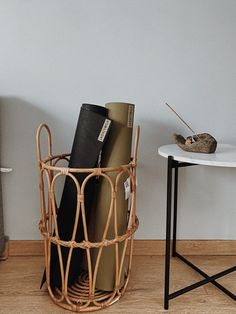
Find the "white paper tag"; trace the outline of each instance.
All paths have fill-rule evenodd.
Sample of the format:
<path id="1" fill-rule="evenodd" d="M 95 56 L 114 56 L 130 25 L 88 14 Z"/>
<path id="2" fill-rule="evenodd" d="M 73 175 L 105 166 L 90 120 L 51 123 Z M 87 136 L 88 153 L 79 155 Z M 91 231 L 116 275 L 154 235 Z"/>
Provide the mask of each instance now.
<path id="1" fill-rule="evenodd" d="M 111 121 L 112 120 L 106 119 L 104 123 L 102 128 L 98 137 L 98 141 L 103 142 L 109 128 Z"/>
<path id="2" fill-rule="evenodd" d="M 1 167 L 0 170 L 0 172 L 5 173 L 11 172 L 12 170 L 12 168 L 7 168 Z"/>
<path id="3" fill-rule="evenodd" d="M 124 183 L 125 194 L 125 198 L 126 200 L 130 198 L 131 192 L 131 185 L 130 176 Z"/>
<path id="4" fill-rule="evenodd" d="M 128 128 L 132 128 L 133 126 L 134 110 L 134 106 L 130 105 L 129 104 L 128 113 L 127 126 Z"/>

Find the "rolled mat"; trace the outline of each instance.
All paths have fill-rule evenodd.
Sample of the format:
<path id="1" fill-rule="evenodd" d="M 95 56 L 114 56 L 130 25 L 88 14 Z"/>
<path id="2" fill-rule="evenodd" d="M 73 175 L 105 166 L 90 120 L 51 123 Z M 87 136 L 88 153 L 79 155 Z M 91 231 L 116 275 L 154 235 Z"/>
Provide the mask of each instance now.
<path id="1" fill-rule="evenodd" d="M 106 107 L 109 111 L 108 116 L 112 121 L 112 127 L 102 154 L 102 167 L 114 167 L 129 163 L 131 156 L 132 134 L 133 125 L 134 105 L 127 103 L 115 103 L 107 103 Z M 111 245 L 111 246 L 103 248 L 99 264 L 95 286 L 98 289 L 108 291 L 113 291 L 115 286 L 116 266 L 116 260 L 115 245 Z M 102 240 L 103 234 L 107 221 L 111 198 L 111 189 L 107 180 L 102 178 L 99 183 L 97 199 L 95 210 L 94 229 L 94 233 L 93 237 L 95 242 L 99 242 Z M 119 182 L 116 196 L 117 202 L 117 217 L 118 235 L 122 235 L 126 232 L 127 224 L 127 220 L 128 202 L 125 198 L 124 182 L 128 179 L 128 174 L 124 173 L 121 177 Z M 112 239 L 115 237 L 114 230 L 114 216 L 110 219 L 110 224 L 106 238 L 107 239 Z M 99 249 L 93 249 L 91 254 L 93 267 L 94 269 Z M 125 276 L 125 271 L 123 266 L 120 287 L 123 287 Z M 109 173 L 109 176 L 114 183 L 118 173 Z M 119 260 L 121 257 L 123 245 L 120 243 L 118 247 L 119 255 Z"/>
<path id="2" fill-rule="evenodd" d="M 81 108 L 73 143 L 69 164 L 69 168 L 92 168 L 97 166 L 99 155 L 108 135 L 110 128 L 111 120 L 107 118 L 108 113 L 108 109 L 100 106 L 89 104 L 83 104 Z M 65 182 L 61 200 L 58 210 L 57 219 L 59 236 L 61 240 L 67 241 L 71 240 L 74 226 L 77 202 L 77 192 L 75 184 L 71 178 L 67 176 Z M 61 287 L 61 274 L 57 246 L 52 243 L 51 250 L 50 277 L 50 285 L 52 288 L 57 287 Z M 72 254 L 70 265 L 68 280 L 68 286 L 71 286 L 76 280 L 81 270 L 81 263 L 84 251 L 82 248 L 74 248 Z M 96 178 L 94 177 L 88 181 L 84 192 L 86 221 L 89 221 L 89 215 L 91 210 L 96 182 Z M 80 242 L 84 240 L 84 234 L 81 211 L 80 214 L 75 239 L 76 242 Z M 64 270 L 64 272 L 66 267 L 69 249 L 65 247 L 61 247 Z M 84 180 L 88 174 L 84 173 L 73 173 L 81 186 Z M 42 283 L 45 281 L 45 273 L 44 276 Z"/>

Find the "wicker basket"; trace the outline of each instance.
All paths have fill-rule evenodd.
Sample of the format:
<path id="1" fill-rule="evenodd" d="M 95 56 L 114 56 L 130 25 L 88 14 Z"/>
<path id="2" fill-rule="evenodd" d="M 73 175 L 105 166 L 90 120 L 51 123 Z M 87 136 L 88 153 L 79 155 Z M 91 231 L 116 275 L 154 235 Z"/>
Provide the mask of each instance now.
<path id="1" fill-rule="evenodd" d="M 47 288 L 52 299 L 56 304 L 68 310 L 79 312 L 85 312 L 97 310 L 104 308 L 119 300 L 126 290 L 130 275 L 132 260 L 133 243 L 134 233 L 138 227 L 138 219 L 136 215 L 136 169 L 137 155 L 140 127 L 137 128 L 134 149 L 133 159 L 129 164 L 120 166 L 115 168 L 93 168 L 83 169 L 60 167 L 57 163 L 62 160 L 68 160 L 69 154 L 57 155 L 52 155 L 52 141 L 50 129 L 46 124 L 41 124 L 38 129 L 36 135 L 37 153 L 40 181 L 40 201 L 42 218 L 39 224 L 39 228 L 44 238 L 46 274 L 46 280 Z M 111 188 L 111 205 L 102 241 L 96 243 L 88 241 L 88 230 L 85 217 L 84 195 L 84 191 L 86 184 L 90 178 L 95 176 L 101 176 L 109 181 Z M 59 238 L 57 221 L 56 216 L 56 210 L 55 189 L 56 183 L 61 176 L 70 176 L 74 181 L 77 188 L 78 195 L 77 214 L 82 214 L 85 239 L 79 243 L 75 241 L 75 237 L 78 221 L 74 223 L 74 231 L 70 241 L 64 241 Z M 131 184 L 131 203 L 126 232 L 125 234 L 118 236 L 117 231 L 117 225 L 114 226 L 114 233 L 116 236 L 112 239 L 106 239 L 106 231 L 110 225 L 109 217 L 112 212 L 116 216 L 115 208 L 116 198 L 116 193 L 119 179 L 124 172 L 129 173 Z M 116 263 L 115 286 L 114 290 L 109 292 L 98 290 L 95 287 L 96 277 L 101 254 L 104 247 L 113 245 L 117 248 L 120 242 L 123 242 L 121 258 L 118 255 L 118 248 L 115 255 Z M 87 271 L 82 273 L 75 284 L 71 288 L 67 285 L 70 263 L 70 258 L 74 248 L 79 248 L 84 249 L 86 255 L 87 267 Z M 62 283 L 61 289 L 52 289 L 50 285 L 50 265 L 51 243 L 57 245 L 61 273 Z M 47 158 L 42 159 L 40 141 L 42 130 L 45 130 L 47 134 L 48 156 Z M 67 264 L 64 272 L 61 254 L 61 247 L 67 247 L 69 250 Z M 92 266 L 90 250 L 97 247 L 99 253 L 94 269 Z M 75 177 L 75 173 L 85 173 L 88 174 L 81 187 Z M 124 265 L 127 269 L 124 286 L 120 288 L 121 273 Z M 116 178 L 115 183 L 109 178 L 109 173 L 116 173 Z M 53 234 L 53 229 L 55 229 L 55 237 Z"/>

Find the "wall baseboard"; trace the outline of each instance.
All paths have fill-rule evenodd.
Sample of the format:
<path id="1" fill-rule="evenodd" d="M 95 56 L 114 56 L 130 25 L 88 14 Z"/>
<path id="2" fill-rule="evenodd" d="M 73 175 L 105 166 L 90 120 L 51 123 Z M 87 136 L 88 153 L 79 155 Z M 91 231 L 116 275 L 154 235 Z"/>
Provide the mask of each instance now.
<path id="1" fill-rule="evenodd" d="M 236 255 L 236 240 L 179 240 L 177 246 L 179 252 L 184 255 Z M 39 256 L 44 255 L 44 244 L 42 240 L 9 240 L 9 256 Z M 165 240 L 134 240 L 134 255 L 142 255 L 153 256 L 151 255 L 161 256 L 165 254 Z"/>

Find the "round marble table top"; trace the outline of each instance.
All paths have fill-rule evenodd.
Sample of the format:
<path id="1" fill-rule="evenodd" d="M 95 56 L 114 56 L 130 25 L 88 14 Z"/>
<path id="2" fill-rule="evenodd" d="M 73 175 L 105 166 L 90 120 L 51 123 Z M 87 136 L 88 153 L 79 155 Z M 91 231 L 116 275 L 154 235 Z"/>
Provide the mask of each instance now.
<path id="1" fill-rule="evenodd" d="M 162 146 L 158 148 L 158 154 L 168 159 L 168 156 L 172 156 L 174 160 L 184 162 L 202 165 L 212 166 L 227 167 L 236 167 L 236 146 L 228 144 L 220 144 L 220 142 L 217 146 L 216 152 L 211 154 L 200 153 L 196 153 L 188 152 L 184 151 L 175 144 L 167 145 Z"/>

